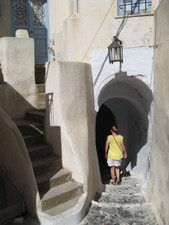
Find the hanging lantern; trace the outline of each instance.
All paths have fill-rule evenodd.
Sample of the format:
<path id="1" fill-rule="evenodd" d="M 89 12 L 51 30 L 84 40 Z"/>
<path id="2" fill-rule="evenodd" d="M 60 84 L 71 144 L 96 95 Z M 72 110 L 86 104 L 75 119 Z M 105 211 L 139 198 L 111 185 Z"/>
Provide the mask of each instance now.
<path id="1" fill-rule="evenodd" d="M 111 63 L 118 62 L 123 63 L 123 49 L 122 42 L 115 36 L 113 41 L 108 47 L 109 62 Z"/>

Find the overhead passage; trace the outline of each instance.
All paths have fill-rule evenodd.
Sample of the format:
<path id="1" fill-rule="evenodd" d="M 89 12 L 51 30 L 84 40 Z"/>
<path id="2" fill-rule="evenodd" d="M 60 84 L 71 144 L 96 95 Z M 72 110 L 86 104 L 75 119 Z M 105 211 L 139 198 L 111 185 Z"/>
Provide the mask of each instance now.
<path id="1" fill-rule="evenodd" d="M 147 135 L 149 122 L 148 117 L 152 100 L 153 99 L 151 90 L 146 86 L 146 84 L 136 78 L 122 75 L 117 77 L 104 86 L 99 96 L 98 102 L 99 108 L 96 119 L 96 143 L 99 161 L 100 167 L 101 170 L 105 170 L 107 167 L 106 161 L 104 157 L 104 147 L 107 135 L 110 134 L 110 130 L 112 125 L 117 125 L 119 133 L 123 135 L 128 154 L 128 158 L 123 162 L 122 167 L 125 168 L 129 165 L 131 170 L 137 166 L 138 154 L 142 147 L 146 145 L 147 141 Z M 147 167 L 149 167 L 148 163 L 147 154 L 142 158 L 142 163 Z"/>

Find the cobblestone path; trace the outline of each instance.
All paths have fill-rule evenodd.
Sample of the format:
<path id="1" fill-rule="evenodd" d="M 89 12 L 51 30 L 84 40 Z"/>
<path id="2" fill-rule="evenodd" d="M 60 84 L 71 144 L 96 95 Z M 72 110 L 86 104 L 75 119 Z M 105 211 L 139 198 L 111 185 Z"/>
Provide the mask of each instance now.
<path id="1" fill-rule="evenodd" d="M 93 201 L 88 214 L 84 220 L 79 225 L 157 225 L 154 215 L 151 209 L 151 204 L 146 202 L 145 201 L 142 188 L 143 183 L 142 179 L 132 176 L 128 177 L 123 177 L 120 185 L 107 184 L 105 188 L 105 192 L 103 192 L 98 202 Z"/>

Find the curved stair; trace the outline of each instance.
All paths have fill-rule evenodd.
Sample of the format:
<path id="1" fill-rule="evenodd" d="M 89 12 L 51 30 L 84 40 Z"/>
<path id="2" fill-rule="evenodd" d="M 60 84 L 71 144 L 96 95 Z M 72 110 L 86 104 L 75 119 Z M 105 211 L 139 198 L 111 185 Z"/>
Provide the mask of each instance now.
<path id="1" fill-rule="evenodd" d="M 25 118 L 20 120 L 15 121 L 23 137 L 28 150 L 29 155 L 31 160 L 41 199 L 41 210 L 45 213 L 51 216 L 55 216 L 59 213 L 64 212 L 74 206 L 77 202 L 82 194 L 83 186 L 79 183 L 75 182 L 71 177 L 71 172 L 63 168 L 62 169 L 62 164 L 61 159 L 54 154 L 50 145 L 46 143 L 44 133 L 44 126 L 45 110 L 33 110 L 26 112 Z"/>

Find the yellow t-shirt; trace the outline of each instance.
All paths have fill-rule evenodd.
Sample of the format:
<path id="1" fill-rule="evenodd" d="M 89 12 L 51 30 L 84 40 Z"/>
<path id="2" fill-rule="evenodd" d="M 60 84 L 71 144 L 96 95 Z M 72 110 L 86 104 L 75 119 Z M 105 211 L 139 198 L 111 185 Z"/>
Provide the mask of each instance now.
<path id="1" fill-rule="evenodd" d="M 107 139 L 109 146 L 108 154 L 108 158 L 109 158 L 113 160 L 119 160 L 123 158 L 123 150 L 121 145 L 123 140 L 123 136 L 119 135 L 118 135 L 114 137 L 111 135 L 109 135 Z"/>

